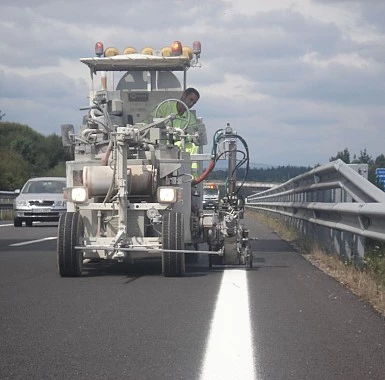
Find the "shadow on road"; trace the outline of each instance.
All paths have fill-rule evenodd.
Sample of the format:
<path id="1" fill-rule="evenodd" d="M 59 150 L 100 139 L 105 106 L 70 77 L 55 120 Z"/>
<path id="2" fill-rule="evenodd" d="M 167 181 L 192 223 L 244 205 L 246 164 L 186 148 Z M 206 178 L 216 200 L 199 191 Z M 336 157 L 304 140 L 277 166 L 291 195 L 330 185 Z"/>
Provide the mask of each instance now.
<path id="1" fill-rule="evenodd" d="M 285 241 L 276 239 L 259 239 L 261 240 L 252 241 L 251 243 L 251 247 L 253 251 L 253 252 L 258 253 L 273 253 L 271 254 L 277 253 L 292 252 L 293 250 L 291 246 Z"/>
<path id="2" fill-rule="evenodd" d="M 83 270 L 82 277 L 114 276 L 125 276 L 128 278 L 127 283 L 132 282 L 144 276 L 162 276 L 161 259 L 152 259 L 150 260 L 144 260 L 131 263 L 118 263 L 113 261 L 105 262 L 87 262 L 83 264 Z M 205 276 L 210 273 L 209 268 L 195 264 L 193 267 L 186 263 L 186 272 L 184 277 L 196 277 Z"/>

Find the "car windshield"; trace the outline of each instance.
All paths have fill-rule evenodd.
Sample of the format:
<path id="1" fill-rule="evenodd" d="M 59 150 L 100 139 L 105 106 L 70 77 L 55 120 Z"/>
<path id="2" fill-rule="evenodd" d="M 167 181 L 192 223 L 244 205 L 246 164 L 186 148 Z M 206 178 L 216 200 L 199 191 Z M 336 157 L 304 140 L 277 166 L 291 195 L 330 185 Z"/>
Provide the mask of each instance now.
<path id="1" fill-rule="evenodd" d="M 66 186 L 66 181 L 64 180 L 33 180 L 35 181 L 30 181 L 26 183 L 25 187 L 23 188 L 22 193 L 28 193 L 26 194 L 37 193 L 63 193 L 63 190 Z"/>
<path id="2" fill-rule="evenodd" d="M 207 195 L 218 195 L 218 189 L 204 189 L 204 194 Z"/>

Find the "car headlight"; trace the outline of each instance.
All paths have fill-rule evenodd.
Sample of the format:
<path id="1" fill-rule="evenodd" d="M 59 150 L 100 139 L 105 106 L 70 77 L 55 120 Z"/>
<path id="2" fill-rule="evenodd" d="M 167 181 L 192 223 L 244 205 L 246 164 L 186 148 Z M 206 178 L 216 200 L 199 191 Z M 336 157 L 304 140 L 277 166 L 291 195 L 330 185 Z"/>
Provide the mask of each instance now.
<path id="1" fill-rule="evenodd" d="M 88 192 L 86 187 L 73 187 L 71 188 L 67 188 L 67 193 L 69 200 L 70 201 L 76 203 L 83 203 L 87 201 L 88 199 Z"/>
<path id="2" fill-rule="evenodd" d="M 15 202 L 15 206 L 18 207 L 23 207 L 28 206 L 27 201 L 23 200 L 16 200 Z"/>
<path id="3" fill-rule="evenodd" d="M 55 202 L 55 207 L 64 207 L 66 206 L 66 202 L 62 200 L 58 201 Z"/>
<path id="4" fill-rule="evenodd" d="M 157 191 L 157 198 L 159 203 L 175 203 L 177 200 L 178 192 L 178 188 L 172 187 L 159 187 Z"/>

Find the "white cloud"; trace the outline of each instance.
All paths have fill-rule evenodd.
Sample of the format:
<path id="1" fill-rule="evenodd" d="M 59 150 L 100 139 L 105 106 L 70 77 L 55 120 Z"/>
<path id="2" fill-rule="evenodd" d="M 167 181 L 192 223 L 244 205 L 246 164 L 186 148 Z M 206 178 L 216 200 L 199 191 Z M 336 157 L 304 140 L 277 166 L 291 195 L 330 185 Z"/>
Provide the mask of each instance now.
<path id="1" fill-rule="evenodd" d="M 209 93 L 213 96 L 223 96 L 235 102 L 240 102 L 242 103 L 246 101 L 253 102 L 262 100 L 266 98 L 267 96 L 263 94 L 254 92 L 254 84 L 239 74 L 231 75 L 225 73 L 223 82 L 218 82 L 214 84 L 208 86 L 204 86 L 203 89 L 205 92 Z M 231 87 L 231 91 L 227 90 Z"/>
<path id="2" fill-rule="evenodd" d="M 196 39 L 202 42 L 202 68 L 189 70 L 189 84 L 198 88 L 202 98 L 196 106 L 199 115 L 203 117 L 210 133 L 230 122 L 248 142 L 252 161 L 273 164 L 311 165 L 327 162 L 330 157 L 347 147 L 352 155 L 365 148 L 373 157 L 384 152 L 382 144 L 385 94 L 383 87 L 385 80 L 385 5 L 375 1 L 281 0 L 259 1 L 240 0 L 236 1 L 198 0 L 192 3 L 181 0 L 152 0 L 137 2 L 134 8 L 121 0 L 106 5 L 100 1 L 50 0 L 34 0 L 32 8 L 29 0 L 13 1 L 3 0 L 0 5 L 0 109 L 6 113 L 5 120 L 25 123 L 42 133 L 60 133 L 60 123 L 80 124 L 82 113 L 78 109 L 87 103 L 89 70 L 79 62 L 79 58 L 93 55 L 95 41 L 103 41 L 106 46 L 115 46 L 121 50 L 128 45 L 162 47 L 177 39 L 189 45 Z"/>
<path id="3" fill-rule="evenodd" d="M 366 59 L 360 56 L 356 53 L 344 54 L 338 54 L 331 58 L 327 59 L 322 59 L 317 52 L 306 53 L 302 58 L 303 62 L 316 66 L 324 68 L 331 64 L 335 63 L 340 64 L 346 66 L 351 66 L 361 68 L 368 68 L 372 66 L 375 66 L 375 62 L 371 59 Z"/>

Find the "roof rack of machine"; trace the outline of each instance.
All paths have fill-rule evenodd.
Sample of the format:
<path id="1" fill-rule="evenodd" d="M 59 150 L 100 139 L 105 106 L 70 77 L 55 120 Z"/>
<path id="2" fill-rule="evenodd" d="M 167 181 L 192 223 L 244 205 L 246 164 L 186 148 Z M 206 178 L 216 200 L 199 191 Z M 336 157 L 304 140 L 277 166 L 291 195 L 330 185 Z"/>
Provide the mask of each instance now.
<path id="1" fill-rule="evenodd" d="M 104 49 L 102 42 L 97 42 L 95 46 L 95 57 L 85 58 L 81 58 L 80 61 L 87 65 L 94 73 L 98 71 L 177 71 L 184 71 L 193 66 L 199 66 L 199 61 L 201 50 L 201 45 L 199 41 L 194 41 L 192 50 L 190 47 L 183 47 L 180 41 L 176 41 L 169 47 L 165 47 L 158 50 L 152 48 L 146 47 L 139 53 L 135 48 L 129 47 L 125 48 L 121 55 L 117 48 L 111 47 Z"/>

